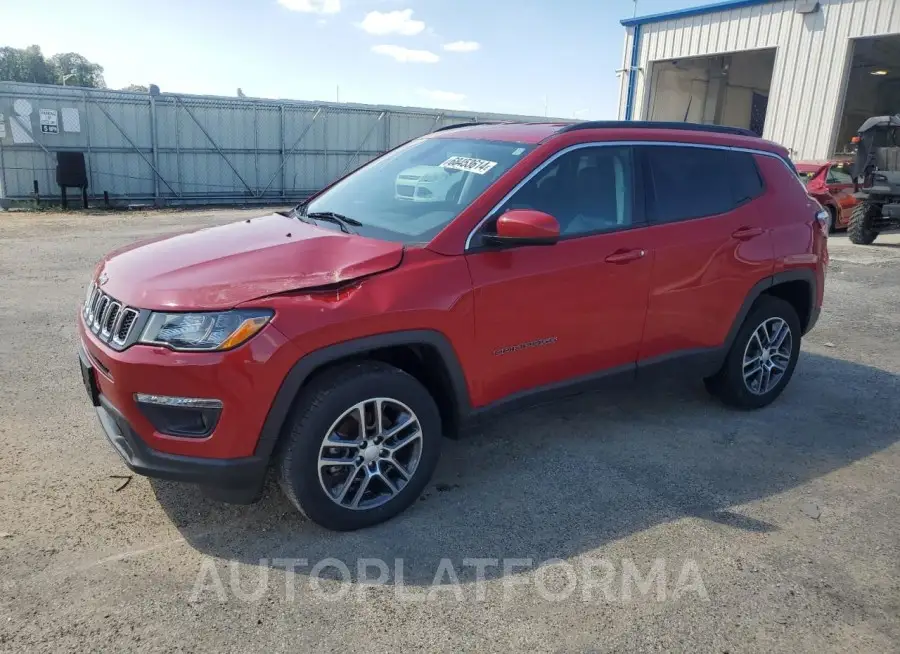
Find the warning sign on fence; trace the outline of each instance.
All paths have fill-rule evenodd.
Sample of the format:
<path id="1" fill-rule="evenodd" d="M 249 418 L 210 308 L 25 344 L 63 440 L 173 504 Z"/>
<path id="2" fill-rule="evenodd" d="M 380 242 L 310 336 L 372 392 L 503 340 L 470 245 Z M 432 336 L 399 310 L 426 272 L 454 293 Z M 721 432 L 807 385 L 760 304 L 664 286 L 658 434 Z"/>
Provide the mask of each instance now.
<path id="1" fill-rule="evenodd" d="M 55 134 L 59 133 L 58 112 L 54 109 L 39 109 L 41 132 Z"/>

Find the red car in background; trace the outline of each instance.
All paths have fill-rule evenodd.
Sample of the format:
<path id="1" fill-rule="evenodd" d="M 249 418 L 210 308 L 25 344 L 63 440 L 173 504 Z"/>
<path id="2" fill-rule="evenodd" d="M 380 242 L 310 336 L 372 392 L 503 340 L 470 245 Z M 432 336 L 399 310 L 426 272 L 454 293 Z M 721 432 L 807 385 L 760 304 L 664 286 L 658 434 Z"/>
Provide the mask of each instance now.
<path id="1" fill-rule="evenodd" d="M 858 201 L 854 196 L 854 185 L 851 170 L 852 163 L 848 161 L 832 161 L 825 163 L 801 162 L 796 164 L 796 168 L 807 187 L 808 192 L 824 207 L 828 210 L 831 216 L 829 227 L 830 232 L 848 227 L 851 214 Z"/>

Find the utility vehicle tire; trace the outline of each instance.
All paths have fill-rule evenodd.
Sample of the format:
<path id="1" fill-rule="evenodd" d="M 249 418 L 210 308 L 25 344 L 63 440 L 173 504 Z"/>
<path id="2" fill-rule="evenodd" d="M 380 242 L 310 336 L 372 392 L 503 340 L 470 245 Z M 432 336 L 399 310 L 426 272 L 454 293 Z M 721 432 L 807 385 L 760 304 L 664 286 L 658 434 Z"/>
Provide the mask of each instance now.
<path id="1" fill-rule="evenodd" d="M 376 361 L 361 361 L 340 366 L 316 376 L 299 394 L 277 455 L 276 472 L 280 486 L 292 503 L 311 520 L 328 529 L 349 531 L 381 523 L 409 507 L 419 496 L 431 478 L 439 458 L 443 425 L 434 398 L 419 381 L 400 369 Z"/>
<path id="2" fill-rule="evenodd" d="M 852 243 L 866 245 L 871 244 L 880 233 L 871 227 L 873 219 L 879 215 L 881 210 L 879 205 L 874 205 L 867 202 L 862 202 L 855 207 L 852 213 L 848 229 L 848 233 L 849 239 Z"/>
<path id="3" fill-rule="evenodd" d="M 791 378 L 799 356 L 801 337 L 801 326 L 797 313 L 791 304 L 774 296 L 762 295 L 755 303 L 738 332 L 723 365 L 715 375 L 704 380 L 708 391 L 727 405 L 746 410 L 761 408 L 771 403 L 781 394 Z"/>

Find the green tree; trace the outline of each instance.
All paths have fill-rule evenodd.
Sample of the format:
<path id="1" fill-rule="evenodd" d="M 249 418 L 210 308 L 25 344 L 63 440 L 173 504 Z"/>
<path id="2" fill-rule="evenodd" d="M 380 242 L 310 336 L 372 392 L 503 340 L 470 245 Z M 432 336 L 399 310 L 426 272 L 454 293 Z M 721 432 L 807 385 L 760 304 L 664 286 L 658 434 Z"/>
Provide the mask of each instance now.
<path id="1" fill-rule="evenodd" d="M 52 67 L 47 62 L 39 46 L 34 45 L 23 49 L 16 49 L 7 47 L 0 49 L 0 79 L 15 81 L 48 84 L 55 83 Z"/>
<path id="2" fill-rule="evenodd" d="M 150 91 L 146 85 L 131 84 L 118 90 L 123 91 L 135 92 L 140 93 L 147 93 Z"/>
<path id="3" fill-rule="evenodd" d="M 105 81 L 103 75 L 103 67 L 88 60 L 78 53 L 59 53 L 50 58 L 49 64 L 55 75 L 55 83 L 64 85 L 97 88 L 105 88 Z"/>
<path id="4" fill-rule="evenodd" d="M 2 47 L 0 50 L 0 80 L 7 80 L 20 81 L 23 76 L 21 69 L 22 58 L 21 51 L 10 47 Z"/>
<path id="5" fill-rule="evenodd" d="M 0 80 L 22 82 L 105 88 L 102 66 L 91 62 L 78 53 L 63 53 L 55 55 L 48 60 L 44 56 L 39 46 L 33 45 L 23 49 L 4 47 L 0 48 Z"/>

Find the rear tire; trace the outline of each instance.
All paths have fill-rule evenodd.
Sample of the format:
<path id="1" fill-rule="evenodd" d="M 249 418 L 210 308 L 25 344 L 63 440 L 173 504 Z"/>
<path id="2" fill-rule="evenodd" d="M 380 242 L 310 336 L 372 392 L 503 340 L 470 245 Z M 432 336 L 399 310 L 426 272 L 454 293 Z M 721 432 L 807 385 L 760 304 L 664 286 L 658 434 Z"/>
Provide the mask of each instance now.
<path id="1" fill-rule="evenodd" d="M 755 303 L 738 332 L 722 366 L 715 375 L 704 380 L 707 390 L 727 405 L 744 410 L 758 409 L 771 403 L 781 394 L 791 378 L 799 356 L 801 337 L 801 326 L 797 313 L 791 304 L 774 296 L 762 295 Z"/>
<path id="2" fill-rule="evenodd" d="M 834 207 L 828 206 L 827 210 L 830 216 L 828 225 L 827 226 L 827 233 L 831 234 L 835 232 L 837 228 L 837 212 Z"/>
<path id="3" fill-rule="evenodd" d="M 441 418 L 434 400 L 422 384 L 406 372 L 380 362 L 364 361 L 337 367 L 315 378 L 299 395 L 276 459 L 277 478 L 285 495 L 308 518 L 326 528 L 339 531 L 349 531 L 381 523 L 403 511 L 417 499 L 431 478 L 438 461 L 441 442 Z"/>
<path id="4" fill-rule="evenodd" d="M 855 244 L 867 245 L 872 243 L 880 232 L 872 227 L 872 221 L 879 215 L 881 210 L 879 205 L 874 205 L 867 202 L 863 202 L 854 207 L 850 220 L 848 230 L 848 236 L 850 241 Z"/>

